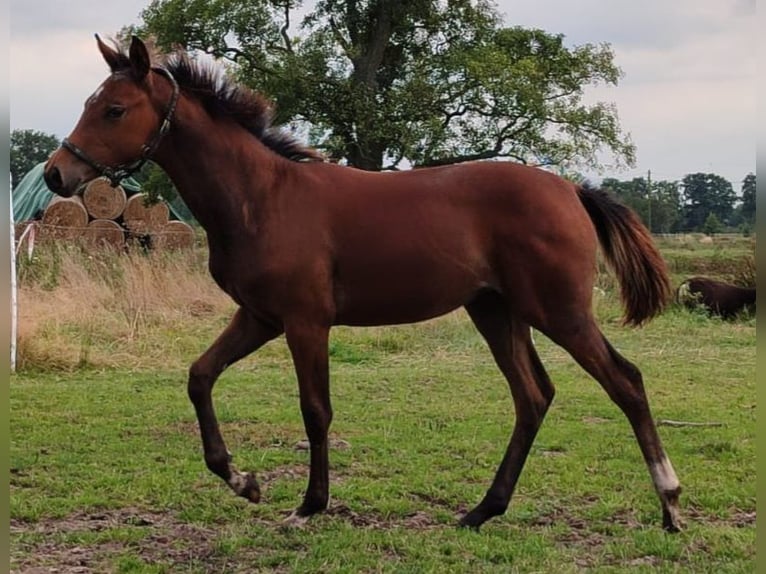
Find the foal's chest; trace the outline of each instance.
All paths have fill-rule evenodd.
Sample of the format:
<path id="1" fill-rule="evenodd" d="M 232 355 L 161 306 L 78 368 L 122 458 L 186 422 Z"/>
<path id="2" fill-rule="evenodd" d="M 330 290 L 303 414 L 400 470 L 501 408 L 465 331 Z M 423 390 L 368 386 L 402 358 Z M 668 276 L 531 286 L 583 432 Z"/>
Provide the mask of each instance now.
<path id="1" fill-rule="evenodd" d="M 290 261 L 279 260 L 265 253 L 260 248 L 230 250 L 210 248 L 209 270 L 216 284 L 241 306 L 249 308 L 269 308 L 277 305 L 280 292 L 290 276 Z"/>

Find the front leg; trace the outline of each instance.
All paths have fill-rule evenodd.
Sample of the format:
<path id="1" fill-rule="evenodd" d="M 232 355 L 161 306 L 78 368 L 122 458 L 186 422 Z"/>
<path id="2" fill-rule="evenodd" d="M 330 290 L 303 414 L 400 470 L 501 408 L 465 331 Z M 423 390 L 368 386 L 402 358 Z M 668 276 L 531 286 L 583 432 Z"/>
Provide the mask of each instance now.
<path id="1" fill-rule="evenodd" d="M 204 452 L 205 461 L 209 469 L 224 480 L 236 494 L 256 503 L 260 501 L 260 488 L 253 474 L 239 472 L 231 463 L 231 456 L 221 435 L 212 400 L 212 389 L 218 377 L 225 368 L 259 348 L 267 342 L 281 334 L 281 330 L 261 322 L 240 307 L 235 314 L 229 325 L 204 354 L 191 366 L 188 384 L 188 394 L 194 406 L 198 420 Z"/>
<path id="2" fill-rule="evenodd" d="M 310 470 L 308 486 L 302 504 L 296 509 L 291 518 L 304 518 L 326 509 L 329 499 L 328 431 L 332 418 L 332 411 L 329 390 L 329 371 L 328 348 L 329 326 L 319 325 L 302 321 L 285 325 L 285 335 L 293 360 L 299 385 L 300 405 L 306 431 L 310 446 Z"/>

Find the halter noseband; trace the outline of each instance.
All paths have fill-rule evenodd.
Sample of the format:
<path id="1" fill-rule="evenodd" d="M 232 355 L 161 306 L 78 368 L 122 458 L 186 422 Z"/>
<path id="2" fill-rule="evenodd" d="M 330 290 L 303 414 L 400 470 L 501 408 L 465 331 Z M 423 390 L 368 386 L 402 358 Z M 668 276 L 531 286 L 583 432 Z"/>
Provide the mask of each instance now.
<path id="1" fill-rule="evenodd" d="M 141 156 L 133 162 L 121 164 L 115 167 L 109 167 L 94 160 L 81 149 L 66 138 L 62 141 L 61 146 L 94 169 L 109 180 L 112 187 L 116 187 L 120 182 L 142 168 L 156 150 L 167 132 L 169 131 L 179 96 L 179 86 L 172 74 L 167 69 L 160 67 L 153 67 L 152 70 L 166 77 L 174 89 L 163 120 L 157 132 L 150 141 L 143 145 L 141 149 Z"/>

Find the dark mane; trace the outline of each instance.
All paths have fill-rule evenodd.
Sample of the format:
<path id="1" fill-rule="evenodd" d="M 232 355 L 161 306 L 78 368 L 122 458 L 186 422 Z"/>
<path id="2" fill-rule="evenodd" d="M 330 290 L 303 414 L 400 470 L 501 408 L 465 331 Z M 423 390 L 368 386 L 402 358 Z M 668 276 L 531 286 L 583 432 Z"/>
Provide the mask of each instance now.
<path id="1" fill-rule="evenodd" d="M 303 144 L 281 126 L 273 125 L 274 108 L 272 103 L 262 95 L 242 85 L 238 84 L 227 74 L 222 66 L 214 63 L 207 63 L 196 60 L 183 50 L 179 50 L 163 58 L 163 65 L 174 77 L 182 90 L 199 100 L 211 117 L 229 117 L 238 123 L 274 152 L 293 161 L 311 160 L 316 161 L 325 160 L 321 153 Z M 128 55 L 123 50 L 121 54 L 125 59 L 125 66 L 129 68 L 130 62 Z"/>

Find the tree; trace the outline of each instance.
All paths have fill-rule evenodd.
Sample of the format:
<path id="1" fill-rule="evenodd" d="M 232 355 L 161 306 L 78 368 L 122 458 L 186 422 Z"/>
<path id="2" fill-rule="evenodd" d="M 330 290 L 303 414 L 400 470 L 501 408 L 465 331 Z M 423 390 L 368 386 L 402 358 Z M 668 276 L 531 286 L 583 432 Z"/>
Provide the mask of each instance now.
<path id="1" fill-rule="evenodd" d="M 717 233 L 720 233 L 723 228 L 723 225 L 714 212 L 710 212 L 704 222 L 702 228 L 702 232 L 709 236 L 713 236 Z"/>
<path id="2" fill-rule="evenodd" d="M 647 180 L 644 178 L 635 178 L 629 181 L 623 181 L 613 178 L 605 178 L 602 182 L 602 187 L 611 191 L 619 198 L 621 202 L 628 206 L 636 212 L 644 223 L 648 226 L 649 222 L 648 189 Z"/>
<path id="3" fill-rule="evenodd" d="M 136 180 L 140 183 L 142 191 L 146 195 L 146 200 L 150 203 L 156 203 L 163 200 L 168 201 L 175 200 L 178 194 L 176 189 L 172 182 L 162 169 L 158 165 L 153 162 L 148 162 L 136 176 Z"/>
<path id="4" fill-rule="evenodd" d="M 38 131 L 28 129 L 20 130 L 11 130 L 10 139 L 10 170 L 14 187 L 36 165 L 46 160 L 55 149 L 61 144 L 55 136 Z"/>
<path id="5" fill-rule="evenodd" d="M 736 196 L 729 181 L 715 174 L 707 173 L 696 173 L 686 175 L 682 181 L 684 203 L 683 207 L 684 217 L 684 226 L 686 230 L 700 230 L 711 213 L 723 224 L 729 223 L 734 207 Z"/>
<path id="6" fill-rule="evenodd" d="M 657 233 L 668 233 L 674 231 L 680 216 L 680 191 L 676 182 L 666 181 L 649 182 L 644 178 L 635 178 L 630 181 L 622 181 L 612 178 L 605 178 L 602 182 L 602 187 L 610 190 L 618 196 L 621 201 L 633 209 L 652 232 Z"/>
<path id="7" fill-rule="evenodd" d="M 676 231 L 678 225 L 681 219 L 681 193 L 679 187 L 678 182 L 661 180 L 652 184 L 651 221 L 651 228 L 654 233 L 670 233 Z"/>
<path id="8" fill-rule="evenodd" d="M 395 169 L 405 163 L 422 166 L 501 157 L 532 164 L 599 167 L 598 153 L 610 151 L 618 164 L 633 165 L 635 149 L 629 138 L 622 134 L 615 108 L 607 103 L 583 104 L 583 91 L 588 85 L 617 84 L 621 74 L 608 44 L 566 47 L 563 36 L 521 27 L 503 27 L 495 6 L 489 0 L 441 2 L 437 0 L 319 0 L 303 20 L 298 36 L 292 32 L 297 0 L 153 0 L 143 12 L 143 33 L 153 34 L 160 48 L 178 45 L 229 60 L 240 81 L 273 97 L 277 105 L 277 120 L 308 128 L 310 141 L 332 158 L 365 169 Z"/>
<path id="9" fill-rule="evenodd" d="M 741 190 L 741 199 L 740 214 L 743 222 L 749 225 L 754 225 L 756 216 L 756 174 L 750 173 L 744 178 Z"/>

